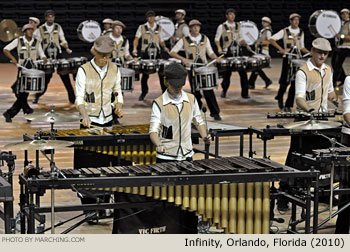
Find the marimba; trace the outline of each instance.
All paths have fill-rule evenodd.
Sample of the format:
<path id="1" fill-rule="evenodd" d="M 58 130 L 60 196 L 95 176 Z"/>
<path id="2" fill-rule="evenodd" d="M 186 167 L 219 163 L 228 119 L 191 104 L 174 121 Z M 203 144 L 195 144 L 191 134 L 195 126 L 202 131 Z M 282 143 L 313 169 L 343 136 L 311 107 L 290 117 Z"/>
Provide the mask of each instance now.
<path id="1" fill-rule="evenodd" d="M 146 165 L 88 168 L 62 170 L 59 176 L 54 177 L 49 173 L 45 172 L 30 178 L 20 175 L 22 200 L 20 204 L 24 210 L 30 212 L 29 216 L 34 216 L 34 212 L 50 212 L 51 208 L 34 206 L 33 194 L 43 195 L 47 189 L 53 188 L 57 189 L 92 190 L 105 190 L 144 195 L 159 200 L 171 202 L 186 210 L 195 212 L 205 220 L 209 220 L 212 225 L 224 229 L 226 233 L 269 233 L 270 199 L 269 187 L 271 181 L 275 181 L 299 178 L 308 180 L 307 185 L 308 193 L 313 180 L 317 178 L 318 171 L 300 171 L 277 163 L 267 159 L 251 159 L 243 157 L 222 158 L 199 160 L 191 162 L 174 162 Z M 73 211 L 84 210 L 92 206 L 65 206 L 55 207 L 55 211 Z M 306 222 L 306 232 L 310 232 L 310 195 L 305 193 L 306 203 L 302 206 L 307 209 L 308 220 Z M 98 209 L 107 208 L 121 208 L 116 204 L 106 204 L 98 205 Z M 29 220 L 29 232 L 34 232 L 34 220 Z"/>

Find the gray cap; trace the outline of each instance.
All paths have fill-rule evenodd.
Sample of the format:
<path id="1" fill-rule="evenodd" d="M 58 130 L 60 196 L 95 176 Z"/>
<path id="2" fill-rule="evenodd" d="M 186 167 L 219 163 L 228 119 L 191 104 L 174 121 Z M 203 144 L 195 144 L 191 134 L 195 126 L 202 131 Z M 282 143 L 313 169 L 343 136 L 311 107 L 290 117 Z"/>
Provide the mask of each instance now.
<path id="1" fill-rule="evenodd" d="M 349 9 L 345 8 L 341 10 L 340 13 L 342 14 L 344 12 L 350 13 Z"/>
<path id="2" fill-rule="evenodd" d="M 176 63 L 174 63 L 165 67 L 165 78 L 168 82 L 168 83 L 174 87 L 181 87 L 185 85 L 186 81 L 187 73 L 187 69 L 186 71 L 185 67 L 180 64 Z"/>
<path id="3" fill-rule="evenodd" d="M 300 20 L 301 17 L 302 16 L 297 13 L 292 13 L 291 15 L 290 13 L 289 19 L 291 20 L 295 18 L 296 17 L 298 17 Z"/>
<path id="4" fill-rule="evenodd" d="M 104 24 L 112 24 L 113 22 L 113 20 L 109 18 L 105 18 L 102 22 Z"/>
<path id="5" fill-rule="evenodd" d="M 114 41 L 108 36 L 100 36 L 100 37 L 96 39 L 93 46 L 95 50 L 99 53 L 103 53 L 103 54 L 107 53 L 111 53 L 114 49 Z"/>
<path id="6" fill-rule="evenodd" d="M 331 45 L 329 41 L 326 39 L 322 38 L 318 38 L 314 40 L 313 39 L 312 46 L 312 47 L 323 51 L 328 51 L 326 52 L 332 51 Z"/>
<path id="7" fill-rule="evenodd" d="M 180 13 L 184 15 L 185 16 L 186 15 L 186 11 L 182 9 L 178 9 L 175 11 L 175 15 L 176 13 Z"/>

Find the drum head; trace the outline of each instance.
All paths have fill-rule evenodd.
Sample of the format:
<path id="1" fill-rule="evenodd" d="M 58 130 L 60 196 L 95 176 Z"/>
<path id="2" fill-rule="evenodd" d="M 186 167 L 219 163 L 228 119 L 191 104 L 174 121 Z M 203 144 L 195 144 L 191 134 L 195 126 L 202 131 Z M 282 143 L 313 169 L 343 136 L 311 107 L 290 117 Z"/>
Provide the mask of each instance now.
<path id="1" fill-rule="evenodd" d="M 319 35 L 320 36 L 324 38 L 329 39 L 335 37 L 336 34 L 340 32 L 341 28 L 341 20 L 338 14 L 334 11 L 330 10 L 326 10 L 321 13 L 317 18 L 316 23 L 316 29 Z"/>
<path id="2" fill-rule="evenodd" d="M 101 34 L 101 29 L 98 23 L 98 22 L 91 20 L 87 21 L 85 21 L 79 25 L 78 30 L 77 28 L 78 36 L 83 41 L 91 43 L 95 41 Z"/>
<path id="3" fill-rule="evenodd" d="M 259 36 L 259 31 L 255 23 L 251 21 L 241 21 L 240 24 L 241 33 L 243 38 L 247 43 L 249 45 L 253 45 L 258 38 Z"/>
<path id="4" fill-rule="evenodd" d="M 175 27 L 173 23 L 169 18 L 161 16 L 156 16 L 155 20 L 157 24 L 161 26 L 162 28 L 162 36 L 165 41 L 169 39 L 170 39 L 171 35 L 172 37 L 175 31 Z"/>

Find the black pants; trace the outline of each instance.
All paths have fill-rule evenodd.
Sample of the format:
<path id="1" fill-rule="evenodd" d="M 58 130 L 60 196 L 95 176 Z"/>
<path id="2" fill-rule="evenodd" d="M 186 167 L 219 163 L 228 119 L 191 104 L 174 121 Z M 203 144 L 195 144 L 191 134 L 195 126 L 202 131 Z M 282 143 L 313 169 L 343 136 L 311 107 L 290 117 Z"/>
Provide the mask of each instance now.
<path id="1" fill-rule="evenodd" d="M 248 96 L 249 92 L 248 88 L 248 81 L 247 72 L 245 71 L 239 71 L 241 88 L 241 96 L 244 97 Z M 232 72 L 230 71 L 229 71 L 222 73 L 223 79 L 222 83 L 221 83 L 224 94 L 226 94 L 228 90 L 230 85 L 230 81 Z"/>
<path id="2" fill-rule="evenodd" d="M 69 74 L 61 75 L 61 74 L 59 75 L 67 91 L 68 95 L 69 102 L 73 104 L 75 103 L 75 96 L 73 87 L 70 80 Z M 46 91 L 48 87 L 48 85 L 51 79 L 53 74 L 46 74 L 45 77 L 45 87 L 43 92 L 41 93 L 37 93 L 36 95 L 36 99 L 39 100 L 39 99 Z M 75 78 L 75 75 L 72 76 Z"/>
<path id="3" fill-rule="evenodd" d="M 350 49 L 346 48 L 338 48 L 338 52 L 336 53 L 335 62 L 334 62 L 335 64 L 333 68 L 334 69 L 333 78 L 333 84 L 335 87 L 336 82 L 340 80 L 340 81 L 344 81 L 345 80 L 345 75 L 343 67 L 343 64 L 347 56 L 350 56 Z M 343 77 L 344 79 L 342 79 Z"/>
<path id="4" fill-rule="evenodd" d="M 339 49 L 335 47 L 332 52 L 332 59 L 331 61 L 332 69 L 335 69 L 337 67 L 336 64 L 338 54 L 341 53 L 341 49 Z M 341 81 L 341 83 L 344 83 L 346 76 L 345 72 L 343 67 L 341 65 L 341 69 L 339 71 L 340 73 L 338 77 L 340 79 L 336 79 L 334 78 L 335 76 L 333 71 L 333 86 L 335 86 L 337 82 L 337 81 Z"/>
<path id="5" fill-rule="evenodd" d="M 203 94 L 205 99 L 211 115 L 219 115 L 220 111 L 219 105 L 218 105 L 214 91 L 215 90 L 203 90 Z M 198 90 L 196 90 L 194 77 L 192 73 L 192 71 L 188 71 L 188 75 L 191 88 L 191 93 L 193 93 L 196 98 L 197 101 L 200 109 L 202 108 L 203 104 L 201 100 L 202 96 L 200 91 Z"/>
<path id="6" fill-rule="evenodd" d="M 254 71 L 252 72 L 248 81 L 249 86 L 254 87 L 255 87 L 255 82 L 257 78 L 258 75 L 264 80 L 265 84 L 269 83 L 271 81 L 264 72 L 263 70 L 257 70 L 259 71 Z"/>
<path id="7" fill-rule="evenodd" d="M 141 84 L 141 86 L 142 94 L 145 95 L 148 93 L 149 87 L 148 89 L 148 84 L 149 74 L 146 74 L 142 73 Z M 166 88 L 166 86 L 164 84 L 164 76 L 162 75 L 158 72 L 159 81 L 161 86 L 162 92 L 163 93 L 165 92 Z"/>
<path id="8" fill-rule="evenodd" d="M 292 69 L 288 62 L 288 58 L 286 56 L 283 60 L 281 74 L 279 82 L 280 86 L 277 95 L 275 99 L 283 102 L 283 97 L 290 83 L 290 87 L 288 93 L 288 97 L 285 104 L 285 107 L 292 108 L 294 104 L 295 90 L 295 80 L 290 80 L 291 76 L 290 74 L 292 70 L 295 74 L 296 69 L 292 68 Z"/>
<path id="9" fill-rule="evenodd" d="M 340 234 L 349 234 L 350 226 L 350 207 L 349 207 L 339 214 L 337 220 L 336 225 L 336 229 L 335 233 Z M 345 188 L 349 189 L 350 187 L 350 176 L 349 167 L 340 167 L 339 169 L 340 185 L 340 189 Z M 339 195 L 339 200 L 338 209 L 339 209 L 344 206 L 350 202 L 350 195 L 343 194 L 345 195 Z M 346 145 L 350 147 L 350 135 L 344 134 L 342 134 L 342 138 L 341 142 Z"/>
<path id="10" fill-rule="evenodd" d="M 18 72 L 17 79 L 13 85 L 11 86 L 12 90 L 16 97 L 16 100 L 11 107 L 5 112 L 10 115 L 11 118 L 15 117 L 19 112 L 22 108 L 24 114 L 25 113 L 27 114 L 31 112 L 32 112 L 32 110 L 27 101 L 29 93 L 19 92 L 18 80 L 19 81 L 20 81 L 18 78 L 19 73 Z"/>
<path id="11" fill-rule="evenodd" d="M 180 206 L 176 206 L 172 203 L 165 201 L 154 200 L 153 198 L 144 196 L 115 192 L 115 202 L 154 202 L 153 206 L 146 208 L 133 208 L 119 209 L 114 211 L 114 220 L 112 233 L 117 234 L 141 234 L 146 233 L 153 234 L 157 233 L 174 234 L 197 234 L 198 217 L 192 212 L 182 210 Z M 165 162 L 171 162 L 171 160 L 156 159 L 160 163 Z"/>

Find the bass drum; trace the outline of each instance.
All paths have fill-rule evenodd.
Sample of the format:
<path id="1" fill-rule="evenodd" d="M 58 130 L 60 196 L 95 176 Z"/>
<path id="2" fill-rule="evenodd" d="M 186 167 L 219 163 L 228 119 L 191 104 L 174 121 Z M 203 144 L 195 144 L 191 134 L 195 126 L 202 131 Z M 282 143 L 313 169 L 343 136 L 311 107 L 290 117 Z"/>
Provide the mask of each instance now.
<path id="1" fill-rule="evenodd" d="M 340 32 L 341 28 L 341 19 L 338 14 L 334 11 L 330 10 L 317 10 L 310 16 L 308 26 L 311 34 L 316 37 L 322 37 L 328 39 L 335 37 L 336 34 Z"/>
<path id="2" fill-rule="evenodd" d="M 83 41 L 85 42 L 92 43 L 99 37 L 101 36 L 101 28 L 98 22 L 92 20 L 88 20 L 81 23 L 80 23 L 77 29 L 78 38 Z"/>
<path id="3" fill-rule="evenodd" d="M 173 23 L 169 18 L 161 16 L 156 16 L 155 19 L 156 23 L 162 27 L 162 36 L 165 41 L 170 39 L 174 34 L 175 30 L 175 27 Z"/>
<path id="4" fill-rule="evenodd" d="M 243 38 L 247 43 L 249 45 L 253 45 L 258 38 L 259 36 L 259 31 L 255 23 L 251 21 L 241 21 L 240 24 L 241 33 Z"/>

